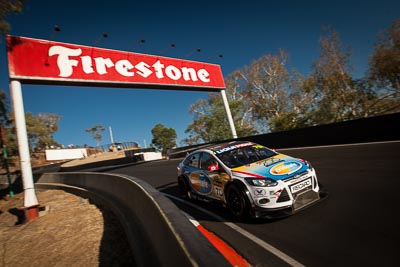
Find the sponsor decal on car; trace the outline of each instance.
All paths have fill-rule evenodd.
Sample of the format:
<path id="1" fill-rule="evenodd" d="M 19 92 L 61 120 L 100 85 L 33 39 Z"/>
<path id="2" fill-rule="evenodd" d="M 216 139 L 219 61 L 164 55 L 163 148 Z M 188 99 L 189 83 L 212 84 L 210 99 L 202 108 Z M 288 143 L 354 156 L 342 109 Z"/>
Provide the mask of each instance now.
<path id="1" fill-rule="evenodd" d="M 307 179 L 303 181 L 293 185 L 289 188 L 291 188 L 292 195 L 293 194 L 297 193 L 307 188 L 312 186 L 312 184 L 311 179 Z"/>
<path id="2" fill-rule="evenodd" d="M 220 181 L 218 176 L 215 177 L 210 179 L 214 180 L 213 181 L 213 190 L 216 197 L 221 199 L 223 197 L 224 193 L 223 194 L 224 183 L 221 179 Z"/>
<path id="3" fill-rule="evenodd" d="M 203 194 L 208 194 L 210 193 L 212 188 L 210 179 L 206 176 L 200 176 L 199 182 L 200 186 L 199 188 L 199 192 Z"/>
<path id="4" fill-rule="evenodd" d="M 257 196 L 265 196 L 266 192 L 264 189 L 260 188 L 256 188 L 254 191 L 254 194 Z"/>
<path id="5" fill-rule="evenodd" d="M 199 193 L 205 195 L 211 193 L 212 189 L 212 185 L 210 179 L 206 176 L 202 174 L 196 173 L 192 173 L 189 178 L 193 188 Z"/>
<path id="6" fill-rule="evenodd" d="M 275 175 L 281 175 L 294 173 L 302 167 L 302 164 L 298 162 L 294 161 L 289 161 L 287 162 L 283 162 L 278 164 L 274 166 L 270 169 L 270 174 Z"/>
<path id="7" fill-rule="evenodd" d="M 261 164 L 266 167 L 268 167 L 277 163 L 283 161 L 283 160 L 277 157 L 272 157 L 274 158 L 270 158 L 266 160 L 262 161 L 256 164 Z"/>
<path id="8" fill-rule="evenodd" d="M 223 192 L 223 188 L 219 186 L 214 186 L 214 192 L 217 197 L 222 197 L 224 195 Z"/>
<path id="9" fill-rule="evenodd" d="M 280 189 L 276 191 L 269 191 L 270 196 L 272 196 L 279 197 L 281 193 L 283 190 L 284 189 Z"/>
<path id="10" fill-rule="evenodd" d="M 213 153 L 218 154 L 219 154 L 229 151 L 243 147 L 252 145 L 255 143 L 249 142 L 246 143 L 233 145 L 217 150 Z"/>

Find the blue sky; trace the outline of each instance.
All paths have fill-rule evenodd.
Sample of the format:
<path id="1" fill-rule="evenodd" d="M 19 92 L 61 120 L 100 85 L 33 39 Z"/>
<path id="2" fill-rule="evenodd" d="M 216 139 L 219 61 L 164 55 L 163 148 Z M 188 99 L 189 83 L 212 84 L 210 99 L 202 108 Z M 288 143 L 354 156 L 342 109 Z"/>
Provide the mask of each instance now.
<path id="1" fill-rule="evenodd" d="M 293 1 L 289 0 L 273 1 L 243 1 L 239 2 L 210 0 L 196 1 L 134 1 L 122 0 L 106 1 L 82 1 L 78 0 L 58 1 L 43 0 L 39 1 L 28 0 L 21 14 L 9 16 L 12 35 L 29 37 L 90 46 L 94 45 L 103 48 L 165 56 L 219 64 L 225 76 L 266 54 L 276 54 L 280 47 L 289 53 L 289 65 L 306 75 L 319 54 L 318 40 L 322 33 L 321 26 L 330 25 L 339 33 L 343 43 L 353 50 L 351 61 L 356 77 L 363 76 L 378 33 L 389 27 L 394 20 L 400 18 L 400 2 L 392 0 L 370 1 Z M 158 122 L 177 131 L 177 144 L 186 137 L 184 131 L 193 119 L 188 108 L 200 98 L 207 98 L 208 92 L 173 91 L 159 90 L 27 85 L 22 85 L 25 112 L 39 113 L 44 112 L 60 115 L 59 130 L 54 136 L 55 140 L 65 146 L 69 144 L 95 146 L 96 141 L 84 130 L 100 123 L 106 129 L 101 144 L 110 144 L 109 126 L 112 130 L 114 141 L 125 142 L 135 141 L 143 147 L 150 145 L 152 137 L 151 130 Z M 9 94 L 9 82 L 4 38 L 0 44 L 0 88 Z M 59 25 L 62 31 L 53 33 L 54 25 Z M 100 37 L 107 32 L 108 38 Z"/>

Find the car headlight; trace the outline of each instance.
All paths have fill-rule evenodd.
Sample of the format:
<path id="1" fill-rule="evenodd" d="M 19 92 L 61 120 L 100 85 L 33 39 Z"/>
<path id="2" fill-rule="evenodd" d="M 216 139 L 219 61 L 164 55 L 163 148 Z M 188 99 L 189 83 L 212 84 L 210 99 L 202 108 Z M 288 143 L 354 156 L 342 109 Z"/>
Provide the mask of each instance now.
<path id="1" fill-rule="evenodd" d="M 305 164 L 312 172 L 314 169 L 310 162 L 306 160 L 300 159 L 299 160 Z"/>
<path id="2" fill-rule="evenodd" d="M 309 168 L 312 173 L 314 170 L 314 169 L 310 162 L 308 161 L 306 161 L 306 164 Z"/>
<path id="3" fill-rule="evenodd" d="M 306 160 L 303 162 L 310 168 L 312 168 L 312 166 L 310 162 Z"/>
<path id="4" fill-rule="evenodd" d="M 278 185 L 278 182 L 272 179 L 268 178 L 245 178 L 245 179 L 249 184 L 253 186 L 266 187 L 270 187 Z"/>

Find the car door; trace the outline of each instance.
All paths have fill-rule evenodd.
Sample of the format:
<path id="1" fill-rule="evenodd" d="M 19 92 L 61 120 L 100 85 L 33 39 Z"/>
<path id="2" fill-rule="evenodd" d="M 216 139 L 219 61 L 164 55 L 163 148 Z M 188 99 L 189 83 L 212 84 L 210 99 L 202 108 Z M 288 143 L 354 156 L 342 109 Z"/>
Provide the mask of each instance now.
<path id="1" fill-rule="evenodd" d="M 187 163 L 189 176 L 188 176 L 190 185 L 193 190 L 198 194 L 210 198 L 218 200 L 223 201 L 224 197 L 224 187 L 226 183 L 229 179 L 229 175 L 219 166 L 218 161 L 213 155 L 207 152 L 199 152 L 191 155 Z"/>
<path id="2" fill-rule="evenodd" d="M 203 174 L 207 177 L 211 184 L 211 190 L 208 196 L 211 198 L 222 201 L 224 200 L 224 189 L 225 185 L 229 179 L 229 176 L 218 162 L 218 160 L 211 154 L 206 152 L 202 152 L 200 159 L 200 167 L 203 171 Z"/>
<path id="3" fill-rule="evenodd" d="M 189 179 L 190 185 L 194 191 L 198 194 L 205 196 L 209 196 L 212 192 L 212 182 L 208 176 L 206 171 L 200 167 L 202 166 L 201 162 L 201 159 L 203 152 L 199 152 L 191 155 L 189 162 L 189 173 L 188 177 Z"/>

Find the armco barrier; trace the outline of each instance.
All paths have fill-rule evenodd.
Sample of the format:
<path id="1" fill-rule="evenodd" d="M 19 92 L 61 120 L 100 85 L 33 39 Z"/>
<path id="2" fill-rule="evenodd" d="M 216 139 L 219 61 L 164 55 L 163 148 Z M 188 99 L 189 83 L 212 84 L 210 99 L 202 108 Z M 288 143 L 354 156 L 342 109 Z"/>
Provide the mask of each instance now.
<path id="1" fill-rule="evenodd" d="M 35 186 L 39 189 L 61 189 L 76 194 L 81 194 L 100 200 L 111 207 L 122 224 L 127 236 L 135 258 L 137 266 L 231 266 L 209 241 L 196 229 L 173 203 L 161 193 L 145 182 L 134 177 L 124 175 L 82 172 L 72 173 L 45 173 L 37 180 Z"/>

